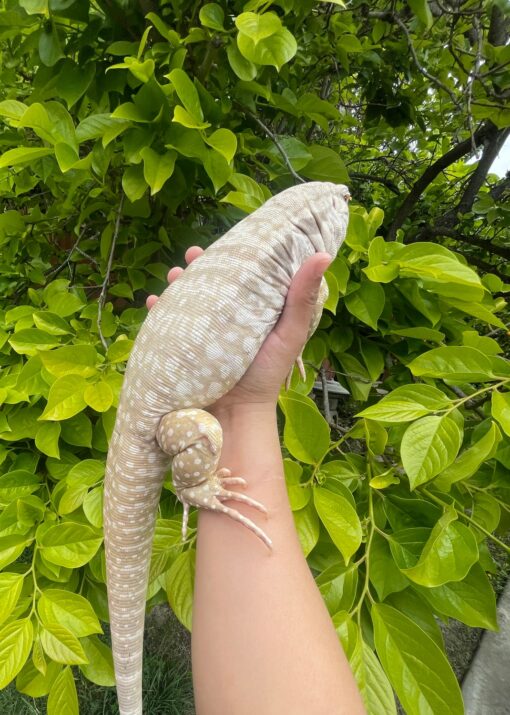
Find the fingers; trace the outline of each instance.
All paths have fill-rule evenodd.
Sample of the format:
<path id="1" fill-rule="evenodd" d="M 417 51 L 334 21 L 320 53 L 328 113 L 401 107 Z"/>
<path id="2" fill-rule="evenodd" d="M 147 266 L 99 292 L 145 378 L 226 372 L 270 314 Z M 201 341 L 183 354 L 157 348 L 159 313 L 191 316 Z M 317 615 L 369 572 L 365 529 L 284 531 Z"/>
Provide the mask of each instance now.
<path id="1" fill-rule="evenodd" d="M 197 246 L 193 246 L 188 248 L 185 254 L 185 260 L 188 265 L 193 261 L 204 253 L 204 249 Z M 169 284 L 173 282 L 185 271 L 182 267 L 174 266 L 168 271 L 167 278 Z M 149 295 L 146 300 L 146 307 L 150 310 L 158 300 L 158 296 L 154 295 Z"/>
<path id="2" fill-rule="evenodd" d="M 185 254 L 185 260 L 188 265 L 194 260 L 200 256 L 204 253 L 204 249 L 197 246 L 193 246 L 188 248 Z"/>
<path id="3" fill-rule="evenodd" d="M 169 283 L 171 283 L 179 277 L 184 271 L 184 269 L 180 267 L 176 266 L 175 266 L 169 270 L 167 275 L 167 279 Z"/>
<path id="4" fill-rule="evenodd" d="M 284 309 L 275 329 L 282 343 L 288 347 L 289 353 L 297 356 L 306 340 L 317 301 L 322 277 L 332 259 L 328 253 L 318 253 L 306 260 L 294 277 L 288 292 Z"/>

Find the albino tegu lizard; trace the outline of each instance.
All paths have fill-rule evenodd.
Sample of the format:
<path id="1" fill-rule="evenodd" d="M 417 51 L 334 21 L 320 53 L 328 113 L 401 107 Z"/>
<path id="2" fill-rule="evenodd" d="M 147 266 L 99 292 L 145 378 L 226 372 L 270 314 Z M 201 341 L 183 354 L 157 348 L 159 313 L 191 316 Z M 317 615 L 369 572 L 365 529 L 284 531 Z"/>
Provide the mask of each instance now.
<path id="1" fill-rule="evenodd" d="M 250 520 L 222 502 L 227 499 L 240 501 L 266 512 L 263 505 L 227 486 L 246 483 L 241 477 L 231 477 L 228 469 L 217 470 L 223 438 L 219 422 L 204 409 L 222 397 L 241 379 L 281 314 L 291 280 L 304 261 L 316 252 L 327 252 L 334 258 L 345 237 L 348 221 L 348 187 L 327 182 L 309 182 L 281 192 L 229 230 L 188 267 L 179 279 L 166 288 L 142 324 L 128 361 L 107 459 L 104 495 L 104 527 L 108 597 L 113 653 L 120 715 L 142 715 L 142 657 L 146 593 L 155 519 L 165 474 L 171 463 L 173 482 L 178 499 L 184 504 L 183 537 L 186 533 L 189 506 L 203 507 L 227 514 L 255 532 L 271 548 L 270 538 Z M 316 329 L 328 291 L 321 291 L 310 334 Z"/>

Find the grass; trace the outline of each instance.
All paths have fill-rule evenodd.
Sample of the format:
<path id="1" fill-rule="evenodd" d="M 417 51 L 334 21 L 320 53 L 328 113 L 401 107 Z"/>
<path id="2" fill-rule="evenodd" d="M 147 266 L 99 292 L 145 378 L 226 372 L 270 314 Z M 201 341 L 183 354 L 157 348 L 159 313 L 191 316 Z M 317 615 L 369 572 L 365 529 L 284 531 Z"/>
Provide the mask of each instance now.
<path id="1" fill-rule="evenodd" d="M 169 661 L 157 655 L 146 655 L 144 659 L 143 689 L 144 693 L 144 711 L 153 715 L 194 715 L 192 682 L 189 664 L 185 661 Z M 78 692 L 81 715 L 119 715 L 115 689 L 97 686 L 86 679 L 77 668 L 73 668 Z M 0 693 L 0 714 L 5 715 L 46 715 L 46 698 L 35 699 L 19 693 L 13 683 Z"/>

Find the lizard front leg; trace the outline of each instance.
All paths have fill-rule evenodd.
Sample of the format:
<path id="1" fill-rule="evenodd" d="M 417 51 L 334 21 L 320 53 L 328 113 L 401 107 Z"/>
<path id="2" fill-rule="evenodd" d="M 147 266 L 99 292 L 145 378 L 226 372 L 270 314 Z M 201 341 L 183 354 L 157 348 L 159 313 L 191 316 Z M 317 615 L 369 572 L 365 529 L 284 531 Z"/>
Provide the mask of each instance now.
<path id="1" fill-rule="evenodd" d="M 314 333 L 318 326 L 322 315 L 323 307 L 328 297 L 329 293 L 327 283 L 324 276 L 321 281 L 317 301 L 315 305 L 306 341 L 307 342 Z M 295 362 L 295 363 L 304 382 L 306 379 L 306 375 L 302 357 L 302 350 Z M 289 390 L 294 367 L 292 366 L 286 379 L 285 390 Z"/>
<path id="2" fill-rule="evenodd" d="M 177 497 L 184 505 L 182 530 L 183 540 L 186 536 L 189 506 L 201 507 L 223 513 L 240 522 L 255 533 L 271 549 L 272 543 L 268 536 L 255 524 L 236 510 L 222 504 L 223 500 L 231 499 L 248 504 L 267 514 L 267 510 L 262 504 L 247 496 L 225 488 L 226 485 L 246 485 L 246 481 L 241 477 L 232 477 L 229 469 L 218 469 L 223 439 L 221 425 L 215 417 L 203 410 L 190 408 L 171 412 L 161 418 L 156 434 L 156 438 L 162 450 L 173 457 L 172 466 L 172 475 Z"/>

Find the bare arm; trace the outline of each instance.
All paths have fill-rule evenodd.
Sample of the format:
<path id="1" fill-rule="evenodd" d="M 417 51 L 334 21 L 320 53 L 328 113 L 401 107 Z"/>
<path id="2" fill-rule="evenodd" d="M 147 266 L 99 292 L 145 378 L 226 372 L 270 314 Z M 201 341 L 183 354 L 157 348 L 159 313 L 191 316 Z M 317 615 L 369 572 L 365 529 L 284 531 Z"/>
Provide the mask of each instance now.
<path id="1" fill-rule="evenodd" d="M 306 338 L 316 301 L 321 277 L 327 263 L 324 254 L 317 254 L 299 271 L 290 288 L 284 313 L 242 381 L 209 410 L 221 421 L 224 437 L 221 466 L 228 465 L 234 475 L 242 475 L 248 482 L 246 494 L 264 503 L 268 509 L 267 519 L 248 506 L 237 503 L 237 508 L 266 531 L 274 543 L 270 553 L 251 533 L 230 520 L 206 511 L 199 512 L 192 641 L 192 665 L 197 715 L 361 715 L 365 712 L 357 686 L 327 610 L 300 547 L 286 491 L 276 421 L 276 400 L 280 386 Z M 186 255 L 188 261 L 197 255 L 195 248 Z M 169 279 L 178 277 L 176 268 Z"/>

